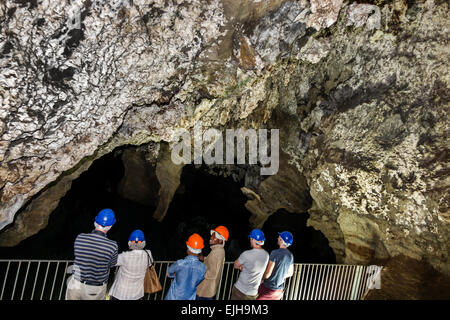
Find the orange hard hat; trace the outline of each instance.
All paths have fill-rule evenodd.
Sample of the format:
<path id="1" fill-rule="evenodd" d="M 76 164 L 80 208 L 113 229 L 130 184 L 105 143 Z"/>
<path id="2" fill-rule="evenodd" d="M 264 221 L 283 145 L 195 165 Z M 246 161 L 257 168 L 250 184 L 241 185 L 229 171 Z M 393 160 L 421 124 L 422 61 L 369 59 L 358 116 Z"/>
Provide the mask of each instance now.
<path id="1" fill-rule="evenodd" d="M 227 242 L 229 237 L 229 232 L 227 228 L 224 226 L 219 226 L 216 228 L 212 230 L 218 233 L 224 237 Z"/>
<path id="2" fill-rule="evenodd" d="M 203 239 L 199 234 L 195 233 L 188 238 L 187 243 L 185 244 L 194 249 L 203 249 L 204 247 L 204 243 Z"/>

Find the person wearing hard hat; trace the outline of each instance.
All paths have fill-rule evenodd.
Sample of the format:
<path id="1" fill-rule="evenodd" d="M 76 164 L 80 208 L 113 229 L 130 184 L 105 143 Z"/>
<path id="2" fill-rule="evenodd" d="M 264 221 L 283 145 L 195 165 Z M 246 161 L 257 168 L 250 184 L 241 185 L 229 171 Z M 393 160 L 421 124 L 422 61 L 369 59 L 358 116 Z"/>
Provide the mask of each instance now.
<path id="1" fill-rule="evenodd" d="M 283 296 L 285 279 L 293 275 L 293 265 L 294 261 L 293 254 L 287 249 L 293 242 L 293 235 L 288 231 L 279 232 L 278 240 L 279 249 L 273 250 L 270 254 L 269 261 L 260 286 L 258 290 L 258 296 L 257 300 L 281 300 Z"/>
<path id="2" fill-rule="evenodd" d="M 263 232 L 259 229 L 253 229 L 249 236 L 252 249 L 243 252 L 234 263 L 234 268 L 238 269 L 241 271 L 238 279 L 232 289 L 231 300 L 255 300 L 257 297 L 258 289 L 269 259 L 269 254 L 261 247 L 264 245 L 265 237 Z"/>
<path id="3" fill-rule="evenodd" d="M 142 300 L 144 296 L 144 281 L 146 270 L 153 262 L 153 258 L 150 250 L 144 250 L 146 243 L 144 234 L 141 230 L 134 230 L 130 235 L 128 241 L 128 246 L 130 250 L 119 254 L 116 266 L 120 266 L 116 274 L 114 282 L 110 288 L 109 295 L 111 300 Z"/>
<path id="4" fill-rule="evenodd" d="M 229 237 L 229 230 L 224 226 L 218 226 L 218 227 L 210 231 L 211 237 L 209 242 L 211 251 L 203 260 L 204 263 L 206 267 L 206 271 L 204 279 L 197 287 L 196 298 L 198 300 L 213 300 L 215 295 L 216 295 L 225 260 L 225 253 L 224 246 Z M 201 256 L 199 260 L 202 260 Z"/>
<path id="5" fill-rule="evenodd" d="M 77 236 L 74 245 L 74 251 L 75 259 L 72 268 L 72 274 L 67 281 L 67 288 L 65 298 L 67 300 L 104 300 L 106 295 L 106 289 L 109 276 L 109 270 L 116 265 L 118 254 L 118 246 L 116 242 L 107 238 L 107 233 L 116 221 L 114 212 L 110 209 L 103 209 L 97 215 L 94 223 L 95 229 L 90 233 L 82 233 Z"/>
<path id="6" fill-rule="evenodd" d="M 187 256 L 183 259 L 177 260 L 168 268 L 167 275 L 169 278 L 173 278 L 173 280 L 166 296 L 164 300 L 195 300 L 196 296 L 196 289 L 198 285 L 204 278 L 206 270 L 206 266 L 198 259 L 204 247 L 204 242 L 202 237 L 196 233 L 193 233 L 188 239 L 186 243 L 187 249 Z"/>

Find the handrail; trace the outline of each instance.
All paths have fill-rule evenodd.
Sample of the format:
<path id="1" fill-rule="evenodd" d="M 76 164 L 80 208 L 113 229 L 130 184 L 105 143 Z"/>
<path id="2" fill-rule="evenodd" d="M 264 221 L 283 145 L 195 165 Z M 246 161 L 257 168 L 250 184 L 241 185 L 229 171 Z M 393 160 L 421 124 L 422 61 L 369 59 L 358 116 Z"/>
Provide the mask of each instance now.
<path id="1" fill-rule="evenodd" d="M 293 275 L 286 280 L 283 299 L 288 300 L 361 300 L 371 287 L 371 270 L 370 266 L 337 264 L 303 263 L 295 263 Z M 0 259 L 0 300 L 64 300 L 67 280 L 73 260 L 27 259 Z M 231 296 L 231 290 L 239 275 L 239 270 L 235 269 L 233 262 L 225 262 L 216 296 L 216 300 L 228 300 Z M 144 296 L 148 300 L 163 300 L 172 281 L 166 275 L 168 267 L 175 261 L 155 261 L 154 263 L 158 276 L 164 289 L 157 293 Z M 115 275 L 111 272 L 108 283 L 108 288 L 112 283 Z"/>

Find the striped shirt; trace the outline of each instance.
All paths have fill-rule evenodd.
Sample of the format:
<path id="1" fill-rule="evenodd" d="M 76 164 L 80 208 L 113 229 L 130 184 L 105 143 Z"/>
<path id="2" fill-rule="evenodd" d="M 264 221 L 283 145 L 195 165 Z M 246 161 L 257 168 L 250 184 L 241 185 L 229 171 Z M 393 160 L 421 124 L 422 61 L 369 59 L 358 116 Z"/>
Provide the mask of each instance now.
<path id="1" fill-rule="evenodd" d="M 74 248 L 75 259 L 73 269 L 74 278 L 80 281 L 86 281 L 99 284 L 106 283 L 109 276 L 109 269 L 115 266 L 117 262 L 118 247 L 116 242 L 107 238 L 103 232 L 94 230 L 90 233 L 83 233 L 78 235 L 75 241 Z"/>

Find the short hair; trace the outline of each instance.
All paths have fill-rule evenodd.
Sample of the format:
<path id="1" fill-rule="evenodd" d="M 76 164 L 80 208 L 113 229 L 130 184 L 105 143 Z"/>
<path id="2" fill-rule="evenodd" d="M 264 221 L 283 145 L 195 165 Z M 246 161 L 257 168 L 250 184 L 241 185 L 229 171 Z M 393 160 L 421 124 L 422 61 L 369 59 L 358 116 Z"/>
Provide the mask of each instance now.
<path id="1" fill-rule="evenodd" d="M 94 222 L 94 224 L 95 228 L 101 230 L 105 232 L 108 232 L 111 228 L 113 226 L 102 226 L 96 222 Z"/>
<path id="2" fill-rule="evenodd" d="M 130 249 L 135 250 L 140 250 L 144 248 L 146 244 L 146 242 L 145 241 L 139 242 L 132 241 L 128 241 L 128 245 Z"/>

